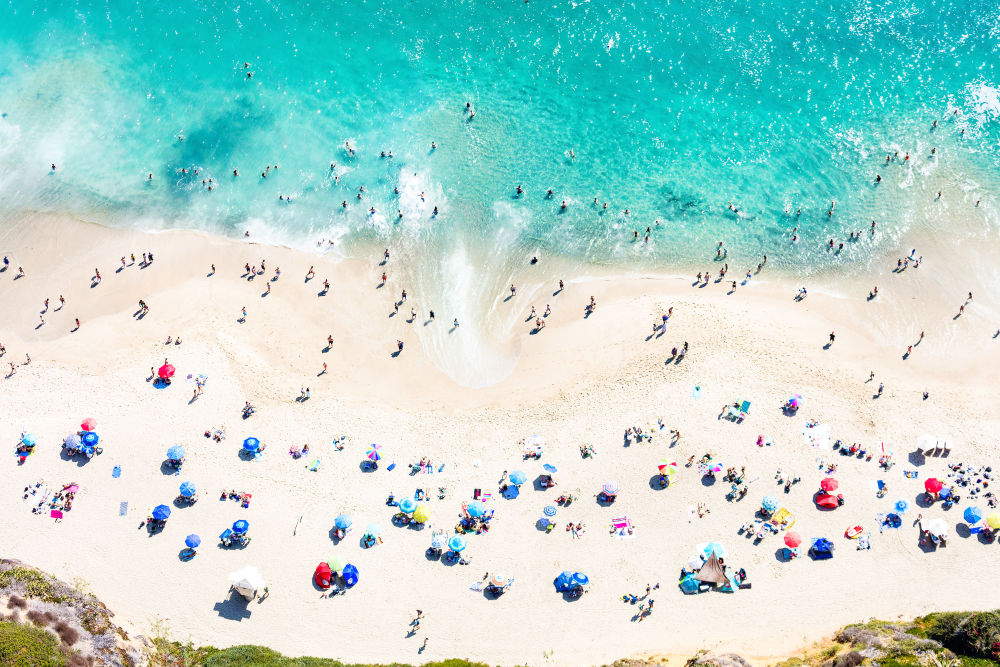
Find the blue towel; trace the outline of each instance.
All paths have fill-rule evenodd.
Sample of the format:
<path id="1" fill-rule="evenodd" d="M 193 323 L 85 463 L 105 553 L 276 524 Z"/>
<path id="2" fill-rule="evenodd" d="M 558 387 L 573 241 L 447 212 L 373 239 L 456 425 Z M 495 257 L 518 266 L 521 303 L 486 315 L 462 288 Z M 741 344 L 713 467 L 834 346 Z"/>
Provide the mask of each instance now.
<path id="1" fill-rule="evenodd" d="M 115 478 L 119 478 L 121 474 L 121 470 L 120 466 L 116 465 L 113 469 L 112 473 L 112 477 Z"/>
<path id="2" fill-rule="evenodd" d="M 127 514 L 128 506 L 128 502 L 123 500 L 120 504 L 120 516 L 124 516 Z"/>

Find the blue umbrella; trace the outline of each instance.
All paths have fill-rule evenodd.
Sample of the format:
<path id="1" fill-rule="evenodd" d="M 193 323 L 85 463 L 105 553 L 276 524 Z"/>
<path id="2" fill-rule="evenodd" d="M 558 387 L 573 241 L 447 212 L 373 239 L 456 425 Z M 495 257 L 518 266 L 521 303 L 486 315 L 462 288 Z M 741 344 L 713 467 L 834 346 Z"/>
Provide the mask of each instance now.
<path id="1" fill-rule="evenodd" d="M 64 446 L 68 448 L 75 449 L 79 449 L 82 444 L 82 441 L 79 435 L 74 434 L 69 436 L 64 439 Z"/>
<path id="2" fill-rule="evenodd" d="M 185 457 L 185 449 L 181 446 L 173 446 L 167 450 L 167 458 L 173 460 L 179 460 Z"/>
<path id="3" fill-rule="evenodd" d="M 20 441 L 26 446 L 34 446 L 36 443 L 36 439 L 34 435 L 29 433 L 24 435 Z"/>
<path id="4" fill-rule="evenodd" d="M 381 531 L 381 526 L 376 523 L 371 523 L 366 526 L 364 535 L 375 537 L 379 535 Z"/>
<path id="5" fill-rule="evenodd" d="M 558 469 L 554 466 L 550 464 L 544 464 L 543 467 L 544 470 L 551 474 L 554 474 L 558 472 Z"/>
<path id="6" fill-rule="evenodd" d="M 762 508 L 766 511 L 770 513 L 775 512 L 778 508 L 778 500 L 775 496 L 771 495 L 766 495 L 762 500 Z"/>
<path id="7" fill-rule="evenodd" d="M 542 512 L 545 517 L 552 517 L 556 516 L 557 512 L 556 507 L 550 505 L 543 508 Z"/>
<path id="8" fill-rule="evenodd" d="M 347 530 L 352 524 L 352 520 L 350 516 L 346 514 L 339 514 L 335 519 L 335 526 L 339 529 L 343 530 Z"/>
<path id="9" fill-rule="evenodd" d="M 573 574 L 572 579 L 574 584 L 582 586 L 587 585 L 590 583 L 589 577 L 583 573 L 577 572 Z"/>
<path id="10" fill-rule="evenodd" d="M 352 564 L 349 563 L 345 565 L 341 574 L 344 580 L 346 588 L 352 588 L 358 581 L 358 572 L 356 567 Z"/>
<path id="11" fill-rule="evenodd" d="M 470 516 L 475 517 L 480 517 L 485 513 L 486 509 L 485 504 L 478 500 L 474 500 L 467 504 L 467 512 Z"/>
<path id="12" fill-rule="evenodd" d="M 894 506 L 897 513 L 902 514 L 908 510 L 909 506 L 909 502 L 904 499 L 900 499 L 896 501 Z"/>
<path id="13" fill-rule="evenodd" d="M 237 534 L 244 534 L 248 531 L 249 527 L 248 521 L 240 519 L 234 522 L 232 526 L 232 531 Z"/>
<path id="14" fill-rule="evenodd" d="M 525 483 L 527 479 L 526 474 L 522 471 L 518 470 L 511 473 L 509 477 L 511 483 L 518 486 Z"/>
<path id="15" fill-rule="evenodd" d="M 94 447 L 86 445 L 80 445 L 80 451 L 89 457 L 93 456 L 95 452 Z"/>
<path id="16" fill-rule="evenodd" d="M 467 542 L 465 538 L 461 535 L 454 535 L 449 539 L 448 544 L 449 547 L 452 551 L 460 553 L 466 548 Z"/>
<path id="17" fill-rule="evenodd" d="M 253 453 L 257 452 L 259 448 L 260 444 L 259 439 L 253 437 L 249 437 L 244 440 L 243 445 L 243 449 L 248 452 Z"/>
<path id="18" fill-rule="evenodd" d="M 405 497 L 399 501 L 398 506 L 403 513 L 410 514 L 414 512 L 417 506 L 416 500 L 411 497 Z"/>
<path id="19" fill-rule="evenodd" d="M 180 485 L 180 495 L 188 498 L 194 496 L 196 492 L 196 488 L 194 484 L 190 481 L 186 481 Z"/>
<path id="20" fill-rule="evenodd" d="M 191 534 L 186 537 L 185 542 L 186 546 L 193 549 L 199 546 L 201 542 L 201 538 L 195 534 Z"/>
<path id="21" fill-rule="evenodd" d="M 170 516 L 171 512 L 169 507 L 161 504 L 155 507 L 152 512 L 152 517 L 156 520 L 165 520 Z"/>
<path id="22" fill-rule="evenodd" d="M 97 433 L 92 431 L 88 431 L 83 433 L 82 440 L 83 443 L 92 446 L 97 445 L 99 441 L 99 437 Z"/>
<path id="23" fill-rule="evenodd" d="M 574 586 L 573 581 L 573 573 L 568 571 L 564 571 L 554 580 L 554 584 L 558 592 L 570 590 Z"/>
<path id="24" fill-rule="evenodd" d="M 980 509 L 976 507 L 969 507 L 965 509 L 963 516 L 966 522 L 971 524 L 979 522 L 982 518 L 982 513 Z"/>
<path id="25" fill-rule="evenodd" d="M 717 557 L 723 558 L 727 555 L 724 546 L 718 542 L 710 542 L 696 545 L 696 550 L 705 556 L 705 558 L 709 558 L 714 551 Z"/>

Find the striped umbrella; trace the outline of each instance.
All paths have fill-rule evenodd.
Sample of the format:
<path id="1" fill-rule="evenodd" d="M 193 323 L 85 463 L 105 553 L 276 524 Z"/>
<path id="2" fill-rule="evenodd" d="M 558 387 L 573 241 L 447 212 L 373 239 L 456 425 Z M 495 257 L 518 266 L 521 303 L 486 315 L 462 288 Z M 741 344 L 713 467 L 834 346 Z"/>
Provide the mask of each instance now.
<path id="1" fill-rule="evenodd" d="M 186 537 L 185 542 L 186 546 L 192 549 L 198 547 L 201 543 L 201 538 L 196 534 L 191 534 Z"/>
<path id="2" fill-rule="evenodd" d="M 495 573 L 490 579 L 490 583 L 494 586 L 500 588 L 504 588 L 508 582 L 508 578 L 502 574 Z"/>
<path id="3" fill-rule="evenodd" d="M 582 586 L 588 585 L 590 582 L 589 578 L 586 574 L 579 572 L 573 573 L 572 579 L 573 583 Z"/>
<path id="4" fill-rule="evenodd" d="M 413 520 L 417 523 L 426 523 L 429 519 L 429 512 L 427 506 L 423 505 L 419 505 L 413 513 Z"/>
<path id="5" fill-rule="evenodd" d="M 454 535 L 449 539 L 448 543 L 448 547 L 453 551 L 457 553 L 461 552 L 466 548 L 467 544 L 466 538 L 461 535 Z"/>
<path id="6" fill-rule="evenodd" d="M 619 484 L 615 481 L 607 481 L 603 486 L 603 490 L 606 495 L 611 496 L 617 495 L 620 489 Z"/>
<path id="7" fill-rule="evenodd" d="M 339 514 L 335 519 L 335 525 L 338 529 L 342 530 L 346 530 L 353 524 L 352 519 L 349 515 L 345 514 Z"/>
<path id="8" fill-rule="evenodd" d="M 549 505 L 544 507 L 542 512 L 545 517 L 552 517 L 556 516 L 557 512 L 557 507 Z"/>
<path id="9" fill-rule="evenodd" d="M 658 470 L 661 474 L 668 475 L 672 475 L 676 473 L 677 467 L 677 462 L 669 462 L 665 459 L 662 459 L 658 465 Z"/>
<path id="10" fill-rule="evenodd" d="M 383 455 L 382 450 L 383 449 L 381 445 L 374 443 L 368 446 L 366 453 L 367 458 L 372 461 L 376 461 L 381 460 Z"/>
<path id="11" fill-rule="evenodd" d="M 467 512 L 470 516 L 475 517 L 480 517 L 485 513 L 486 509 L 485 505 L 482 501 L 474 500 L 469 502 L 467 506 Z"/>
<path id="12" fill-rule="evenodd" d="M 399 501 L 398 506 L 401 512 L 408 514 L 412 514 L 416 510 L 417 506 L 416 500 L 412 497 L 405 497 Z"/>

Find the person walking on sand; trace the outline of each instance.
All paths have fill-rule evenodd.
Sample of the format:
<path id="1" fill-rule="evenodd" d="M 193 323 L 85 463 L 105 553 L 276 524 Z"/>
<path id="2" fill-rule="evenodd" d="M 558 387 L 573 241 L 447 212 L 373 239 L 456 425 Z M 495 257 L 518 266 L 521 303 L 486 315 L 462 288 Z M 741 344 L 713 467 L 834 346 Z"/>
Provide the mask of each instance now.
<path id="1" fill-rule="evenodd" d="M 315 275 L 314 268 L 313 266 L 310 266 L 308 271 L 306 275 L 306 280 L 312 279 Z"/>
<path id="2" fill-rule="evenodd" d="M 244 305 L 241 309 L 242 317 L 243 320 L 246 320 L 247 315 L 247 311 L 245 306 Z"/>
<path id="3" fill-rule="evenodd" d="M 79 329 L 80 327 L 80 321 L 77 317 L 75 320 L 76 329 Z"/>
<path id="4" fill-rule="evenodd" d="M 326 374 L 327 372 L 327 363 L 325 362 L 323 362 L 323 369 L 321 374 Z"/>
<path id="5" fill-rule="evenodd" d="M 835 340 L 835 332 L 831 332 L 829 335 L 829 341 L 831 345 Z"/>
<path id="6" fill-rule="evenodd" d="M 516 288 L 514 284 L 511 284 L 509 290 L 510 288 L 511 297 L 515 296 L 516 294 Z"/>

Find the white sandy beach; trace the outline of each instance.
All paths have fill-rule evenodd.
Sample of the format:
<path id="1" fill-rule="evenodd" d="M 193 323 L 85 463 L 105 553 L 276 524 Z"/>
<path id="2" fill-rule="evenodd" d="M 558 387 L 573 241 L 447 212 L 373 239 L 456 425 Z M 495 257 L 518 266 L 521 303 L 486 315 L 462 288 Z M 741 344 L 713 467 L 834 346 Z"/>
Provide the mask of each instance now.
<path id="1" fill-rule="evenodd" d="M 692 288 L 693 276 L 565 276 L 567 288 L 557 295 L 551 267 L 525 265 L 516 297 L 500 304 L 512 320 L 553 307 L 545 329 L 533 336 L 522 322 L 505 343 L 518 362 L 507 379 L 486 388 L 461 387 L 431 362 L 425 348 L 462 337 L 445 311 L 425 326 L 428 305 L 411 289 L 399 316 L 388 318 L 405 274 L 390 258 L 388 285 L 378 289 L 381 256 L 338 261 L 299 251 L 184 232 L 148 234 L 44 216 L 27 216 L 0 236 L 0 251 L 11 256 L 12 268 L 0 274 L 0 341 L 6 346 L 0 382 L 0 441 L 9 449 L 0 462 L 0 553 L 89 586 L 136 633 L 159 627 L 176 639 L 211 645 L 264 644 L 284 653 L 386 663 L 464 657 L 496 664 L 593 665 L 632 655 L 689 655 L 701 648 L 730 650 L 760 661 L 792 653 L 849 622 L 942 610 L 996 607 L 997 547 L 956 533 L 967 501 L 950 509 L 917 507 L 927 477 L 946 479 L 948 461 L 995 466 L 1000 417 L 992 392 L 1000 362 L 1000 319 L 992 269 L 974 276 L 952 264 L 957 250 L 923 244 L 924 265 L 892 274 L 894 260 L 861 275 L 811 278 L 805 301 L 793 301 L 798 285 L 764 271 L 729 296 L 728 281 Z M 736 532 L 772 493 L 798 518 L 794 529 L 805 538 L 825 536 L 837 544 L 833 560 L 779 562 L 780 534 L 756 545 Z M 682 596 L 675 582 L 697 542 L 724 542 L 730 566 L 746 568 L 752 589 Z M 491 493 L 492 530 L 468 537 L 468 567 L 425 558 L 432 530 L 452 530 L 475 488 Z M 727 482 L 707 486 L 685 460 L 710 452 L 726 466 L 746 466 L 750 492 L 741 503 L 726 502 Z M 42 480 L 52 487 L 75 481 L 82 488 L 62 522 L 34 514 L 21 489 Z M 315 565 L 336 553 L 358 566 L 361 582 L 345 595 L 325 599 L 311 581 Z M 423 531 L 393 526 L 385 497 L 409 495 L 418 487 L 431 490 L 431 523 Z M 227 574 L 249 564 L 259 567 L 271 596 L 244 609 L 229 602 Z M 96 419 L 104 453 L 85 463 L 60 457 L 60 444 L 87 416 Z M 801 434 L 808 419 L 830 425 L 833 439 L 861 443 L 877 456 L 868 462 L 808 446 Z M 811 500 L 823 475 L 817 459 L 835 463 L 845 506 L 821 513 Z M 918 545 L 917 514 L 948 519 L 953 533 L 946 547 L 925 553 Z M 915 465 L 906 458 L 924 433 L 952 441 L 950 457 Z M 583 598 L 567 603 L 551 584 L 561 570 L 585 571 L 593 582 Z M 665 429 L 649 443 L 624 445 L 624 429 L 659 419 L 683 435 L 674 447 Z M 241 517 L 251 522 L 252 543 L 243 550 L 217 548 L 218 533 Z M 619 597 L 657 583 L 655 612 L 640 623 Z M 469 589 L 489 571 L 516 578 L 510 591 L 495 601 Z M 580 488 L 581 499 L 559 512 L 551 535 L 534 522 L 557 495 Z M 875 517 L 902 497 L 913 504 L 899 529 L 879 534 Z M 529 480 L 515 501 L 496 492 L 502 471 L 525 470 Z M 138 526 L 160 502 L 174 510 L 163 532 L 152 536 Z M 265 297 L 265 279 L 242 280 L 244 263 L 260 264 L 282 272 Z M 664 457 L 681 465 L 668 490 L 652 489 L 657 463 Z M 547 441 L 541 461 L 522 461 L 519 440 L 536 433 Z M 160 471 L 168 447 L 181 444 L 188 452 L 181 475 Z M 343 511 L 354 517 L 354 531 L 339 545 L 331 541 L 332 518 Z M 722 404 L 746 400 L 753 406 L 742 424 L 718 418 Z M 385 446 L 384 464 L 373 474 L 359 469 L 367 444 Z M 156 390 L 149 377 L 166 359 L 178 369 L 172 387 Z M 871 532 L 872 550 L 858 552 L 843 531 L 858 523 Z M 38 437 L 36 453 L 19 466 L 13 451 L 23 431 Z M 559 467 L 558 487 L 542 491 L 531 488 L 545 462 Z M 269 446 L 257 462 L 237 456 L 245 437 L 258 437 Z M 594 499 L 606 480 L 619 481 L 622 491 L 613 507 L 601 507 Z M 190 508 L 171 505 L 186 479 L 197 485 L 201 499 Z M 609 520 L 626 514 L 636 528 L 630 539 L 610 537 Z M 383 544 L 362 550 L 361 529 L 370 522 L 381 523 Z M 120 255 L 153 251 L 155 262 L 117 271 Z M 322 463 L 315 473 L 287 450 L 307 443 Z M 408 466 L 425 455 L 444 471 L 408 477 Z M 221 488 L 252 493 L 249 509 L 218 498 Z M 189 532 L 204 542 L 190 563 L 177 558 Z M 778 467 L 802 478 L 786 495 L 774 479 Z M 896 466 L 883 472 L 876 463 L 881 442 L 896 453 Z M 779 409 L 792 394 L 802 394 L 805 405 L 791 418 Z M 663 335 L 649 338 L 653 323 L 670 306 L 674 310 Z M 205 393 L 194 402 L 188 374 L 208 376 Z M 220 444 L 203 436 L 205 430 L 224 425 L 229 436 Z M 691 350 L 680 363 L 663 363 L 686 340 Z M 406 637 L 416 608 L 426 615 L 416 636 Z M 568 520 L 586 525 L 580 540 L 563 529 Z M 889 485 L 887 497 L 877 499 L 871 485 L 880 478 Z M 239 415 L 246 400 L 258 409 L 248 421 Z M 139 298 L 150 304 L 148 316 L 135 318 Z M 334 451 L 331 439 L 350 436 L 344 451 Z M 746 268 L 734 262 L 729 277 L 741 281 Z M 691 512 L 700 501 L 712 511 L 702 519 Z M 37 328 L 44 298 L 53 305 Z M 328 295 L 318 296 L 324 277 L 333 284 Z M 975 299 L 955 318 L 970 289 Z M 581 459 L 584 442 L 599 455 Z M 591 294 L 599 307 L 584 318 Z M 95 266 L 104 280 L 90 287 Z M 904 360 L 922 330 L 927 336 Z M 774 445 L 756 447 L 761 433 Z M 863 298 L 878 283 L 878 299 Z M 303 283 L 310 264 L 317 278 Z"/>

